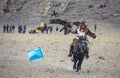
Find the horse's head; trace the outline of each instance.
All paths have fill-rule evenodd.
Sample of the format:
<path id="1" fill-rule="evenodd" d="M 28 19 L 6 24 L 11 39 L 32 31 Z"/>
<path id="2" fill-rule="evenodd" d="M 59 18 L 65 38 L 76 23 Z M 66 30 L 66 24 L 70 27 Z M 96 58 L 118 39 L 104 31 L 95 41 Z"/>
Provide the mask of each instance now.
<path id="1" fill-rule="evenodd" d="M 78 42 L 80 45 L 80 47 L 82 51 L 86 51 L 87 47 L 87 41 L 85 36 L 81 36 L 80 38 L 79 36 Z"/>

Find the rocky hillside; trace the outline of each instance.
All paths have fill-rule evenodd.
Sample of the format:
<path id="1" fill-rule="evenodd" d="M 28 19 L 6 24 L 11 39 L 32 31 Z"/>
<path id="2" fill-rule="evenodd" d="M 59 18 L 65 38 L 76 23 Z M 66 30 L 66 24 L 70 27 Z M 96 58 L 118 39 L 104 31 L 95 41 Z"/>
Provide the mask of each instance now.
<path id="1" fill-rule="evenodd" d="M 3 24 L 7 22 L 7 23 L 11 23 L 20 24 L 20 23 L 25 24 L 23 23 L 30 24 L 37 24 L 41 22 L 42 21 L 47 21 L 52 18 L 60 18 L 70 20 L 68 21 L 80 20 L 81 18 L 87 20 L 91 19 L 96 20 L 100 20 L 116 24 L 117 25 L 119 25 L 120 23 L 120 0 L 58 0 L 60 1 L 56 0 L 0 0 L 0 18 L 0 23 Z"/>

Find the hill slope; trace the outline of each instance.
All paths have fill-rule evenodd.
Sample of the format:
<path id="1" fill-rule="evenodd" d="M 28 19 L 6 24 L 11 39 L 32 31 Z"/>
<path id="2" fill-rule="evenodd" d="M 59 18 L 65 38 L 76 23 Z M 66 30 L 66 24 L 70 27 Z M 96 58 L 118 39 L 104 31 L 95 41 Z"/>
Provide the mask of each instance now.
<path id="1" fill-rule="evenodd" d="M 44 21 L 48 20 L 52 18 L 54 18 L 54 16 L 52 17 L 51 15 L 53 12 L 54 11 L 58 13 L 57 18 L 59 18 L 68 19 L 69 21 L 74 20 L 80 20 L 81 18 L 86 20 L 89 19 L 99 20 L 106 21 L 110 23 L 111 22 L 117 24 L 119 24 L 120 20 L 120 1 L 118 0 L 99 0 L 96 1 L 96 0 L 63 0 L 57 1 L 59 0 L 18 0 L 1 0 L 0 3 L 0 18 L 0 23 L 21 23 L 36 24 L 40 22 L 40 21 Z M 105 4 L 106 7 L 104 8 L 99 8 L 97 7 L 101 4 Z M 6 10 L 8 11 L 10 12 L 6 12 Z"/>

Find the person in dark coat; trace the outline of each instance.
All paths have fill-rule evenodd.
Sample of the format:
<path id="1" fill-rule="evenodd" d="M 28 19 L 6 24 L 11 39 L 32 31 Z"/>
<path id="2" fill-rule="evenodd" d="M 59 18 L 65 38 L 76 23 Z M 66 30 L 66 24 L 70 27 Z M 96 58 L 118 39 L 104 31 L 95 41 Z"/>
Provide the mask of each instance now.
<path id="1" fill-rule="evenodd" d="M 15 25 L 13 25 L 12 27 L 12 31 L 13 33 L 15 29 Z"/>
<path id="2" fill-rule="evenodd" d="M 95 33 L 96 32 L 97 26 L 95 23 L 94 28 Z"/>
<path id="3" fill-rule="evenodd" d="M 3 33 L 5 33 L 7 28 L 7 26 L 5 24 L 3 27 Z"/>
<path id="4" fill-rule="evenodd" d="M 10 29 L 9 31 L 11 34 L 12 30 L 12 25 L 10 25 Z"/>
<path id="5" fill-rule="evenodd" d="M 6 29 L 8 34 L 9 31 L 9 27 L 8 23 Z"/>
<path id="6" fill-rule="evenodd" d="M 23 28 L 23 33 L 27 32 L 26 31 L 26 25 L 24 25 Z"/>
<path id="7" fill-rule="evenodd" d="M 58 25 L 56 28 L 56 32 L 58 32 L 59 28 L 58 30 Z"/>
<path id="8" fill-rule="evenodd" d="M 22 25 L 19 25 L 18 28 L 18 33 L 21 33 L 22 31 Z"/>

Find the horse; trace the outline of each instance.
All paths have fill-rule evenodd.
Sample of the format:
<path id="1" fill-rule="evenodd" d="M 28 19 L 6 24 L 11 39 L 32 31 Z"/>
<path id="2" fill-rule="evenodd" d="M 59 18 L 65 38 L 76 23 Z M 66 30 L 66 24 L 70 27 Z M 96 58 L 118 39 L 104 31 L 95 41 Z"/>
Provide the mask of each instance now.
<path id="1" fill-rule="evenodd" d="M 81 66 L 87 51 L 88 51 L 87 42 L 86 38 L 84 37 L 80 37 L 77 41 L 74 47 L 73 48 L 73 60 L 74 64 L 73 65 L 73 69 L 77 71 L 75 72 L 79 72 L 80 69 L 81 71 Z"/>
<path id="2" fill-rule="evenodd" d="M 53 30 L 53 27 L 52 26 L 48 26 L 43 30 L 47 32 L 46 33 L 47 35 L 49 30 L 51 34 Z"/>
<path id="3" fill-rule="evenodd" d="M 40 30 L 42 34 L 43 33 L 44 33 L 45 28 L 43 27 L 37 27 L 37 30 Z"/>

